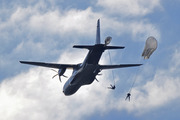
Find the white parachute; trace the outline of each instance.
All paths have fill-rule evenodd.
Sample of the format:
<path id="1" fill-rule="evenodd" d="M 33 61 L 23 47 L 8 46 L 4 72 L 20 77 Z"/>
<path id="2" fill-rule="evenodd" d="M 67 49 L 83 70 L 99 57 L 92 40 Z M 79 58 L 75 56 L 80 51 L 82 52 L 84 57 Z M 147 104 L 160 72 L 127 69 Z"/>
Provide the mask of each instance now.
<path id="1" fill-rule="evenodd" d="M 144 57 L 144 59 L 149 59 L 149 58 L 153 52 L 157 49 L 157 40 L 153 37 L 152 36 L 148 37 L 148 39 L 146 41 L 143 53 L 142 52 L 142 57 Z"/>

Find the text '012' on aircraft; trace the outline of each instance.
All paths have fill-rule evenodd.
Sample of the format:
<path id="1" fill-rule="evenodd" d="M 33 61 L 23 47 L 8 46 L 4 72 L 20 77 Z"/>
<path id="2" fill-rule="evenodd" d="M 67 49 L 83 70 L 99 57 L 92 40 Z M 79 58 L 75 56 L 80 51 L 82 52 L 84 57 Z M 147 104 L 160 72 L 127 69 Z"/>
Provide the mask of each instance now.
<path id="1" fill-rule="evenodd" d="M 110 69 L 119 68 L 130 67 L 139 66 L 143 64 L 128 64 L 110 65 L 102 65 L 98 64 L 102 54 L 105 50 L 112 49 L 124 49 L 124 47 L 122 46 L 107 46 L 110 42 L 112 38 L 111 37 L 107 37 L 105 40 L 105 44 L 101 44 L 100 41 L 100 20 L 98 19 L 97 23 L 96 40 L 96 44 L 94 45 L 74 45 L 73 48 L 84 48 L 89 50 L 89 51 L 83 63 L 77 64 L 56 64 L 52 63 L 36 62 L 24 61 L 20 61 L 20 63 L 26 64 L 39 66 L 53 68 L 59 69 L 58 72 L 59 77 L 60 81 L 61 81 L 60 77 L 65 75 L 63 75 L 67 68 L 68 69 L 73 69 L 73 72 L 71 76 L 66 82 L 63 87 L 63 92 L 66 96 L 74 94 L 81 86 L 91 84 L 94 80 L 98 80 L 96 79 L 96 75 L 98 75 L 98 73 L 105 69 Z"/>

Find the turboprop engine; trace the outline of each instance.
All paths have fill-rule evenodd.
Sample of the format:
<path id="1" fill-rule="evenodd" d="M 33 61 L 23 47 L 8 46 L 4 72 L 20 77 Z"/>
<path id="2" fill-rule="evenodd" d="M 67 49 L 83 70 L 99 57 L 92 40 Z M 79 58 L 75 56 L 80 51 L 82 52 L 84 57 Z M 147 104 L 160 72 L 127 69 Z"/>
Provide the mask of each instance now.
<path id="1" fill-rule="evenodd" d="M 55 71 L 57 74 L 52 77 L 52 80 L 55 76 L 59 75 L 59 79 L 61 83 L 61 78 L 60 77 L 62 76 L 67 78 L 67 76 L 63 75 L 65 73 L 66 69 L 67 68 L 61 68 L 63 69 L 59 69 L 58 72 L 56 70 L 52 69 L 51 70 Z"/>
<path id="2" fill-rule="evenodd" d="M 108 36 L 107 38 L 106 36 L 105 42 L 105 46 L 107 46 L 111 41 L 112 37 Z"/>

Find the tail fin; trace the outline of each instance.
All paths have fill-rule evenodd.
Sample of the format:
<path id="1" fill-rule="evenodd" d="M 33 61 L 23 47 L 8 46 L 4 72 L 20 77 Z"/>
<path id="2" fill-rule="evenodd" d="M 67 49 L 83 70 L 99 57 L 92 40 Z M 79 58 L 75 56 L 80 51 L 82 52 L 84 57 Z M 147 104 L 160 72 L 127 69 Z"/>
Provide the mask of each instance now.
<path id="1" fill-rule="evenodd" d="M 97 24 L 96 39 L 96 44 L 100 44 L 100 19 L 98 19 Z"/>

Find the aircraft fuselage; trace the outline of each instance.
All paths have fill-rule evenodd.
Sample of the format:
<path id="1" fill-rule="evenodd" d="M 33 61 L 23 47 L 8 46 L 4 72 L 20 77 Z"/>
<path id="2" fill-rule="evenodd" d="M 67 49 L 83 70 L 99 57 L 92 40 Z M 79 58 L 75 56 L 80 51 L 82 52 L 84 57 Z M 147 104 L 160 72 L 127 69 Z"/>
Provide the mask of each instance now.
<path id="1" fill-rule="evenodd" d="M 63 93 L 66 95 L 71 95 L 75 93 L 81 86 L 90 84 L 94 81 L 97 74 L 101 71 L 98 67 L 98 63 L 102 54 L 104 51 L 104 44 L 97 44 L 99 45 L 94 45 L 94 47 L 91 51 L 90 49 L 89 52 L 84 61 L 80 66 L 79 68 L 74 70 L 72 76 L 68 79 L 63 88 Z"/>

